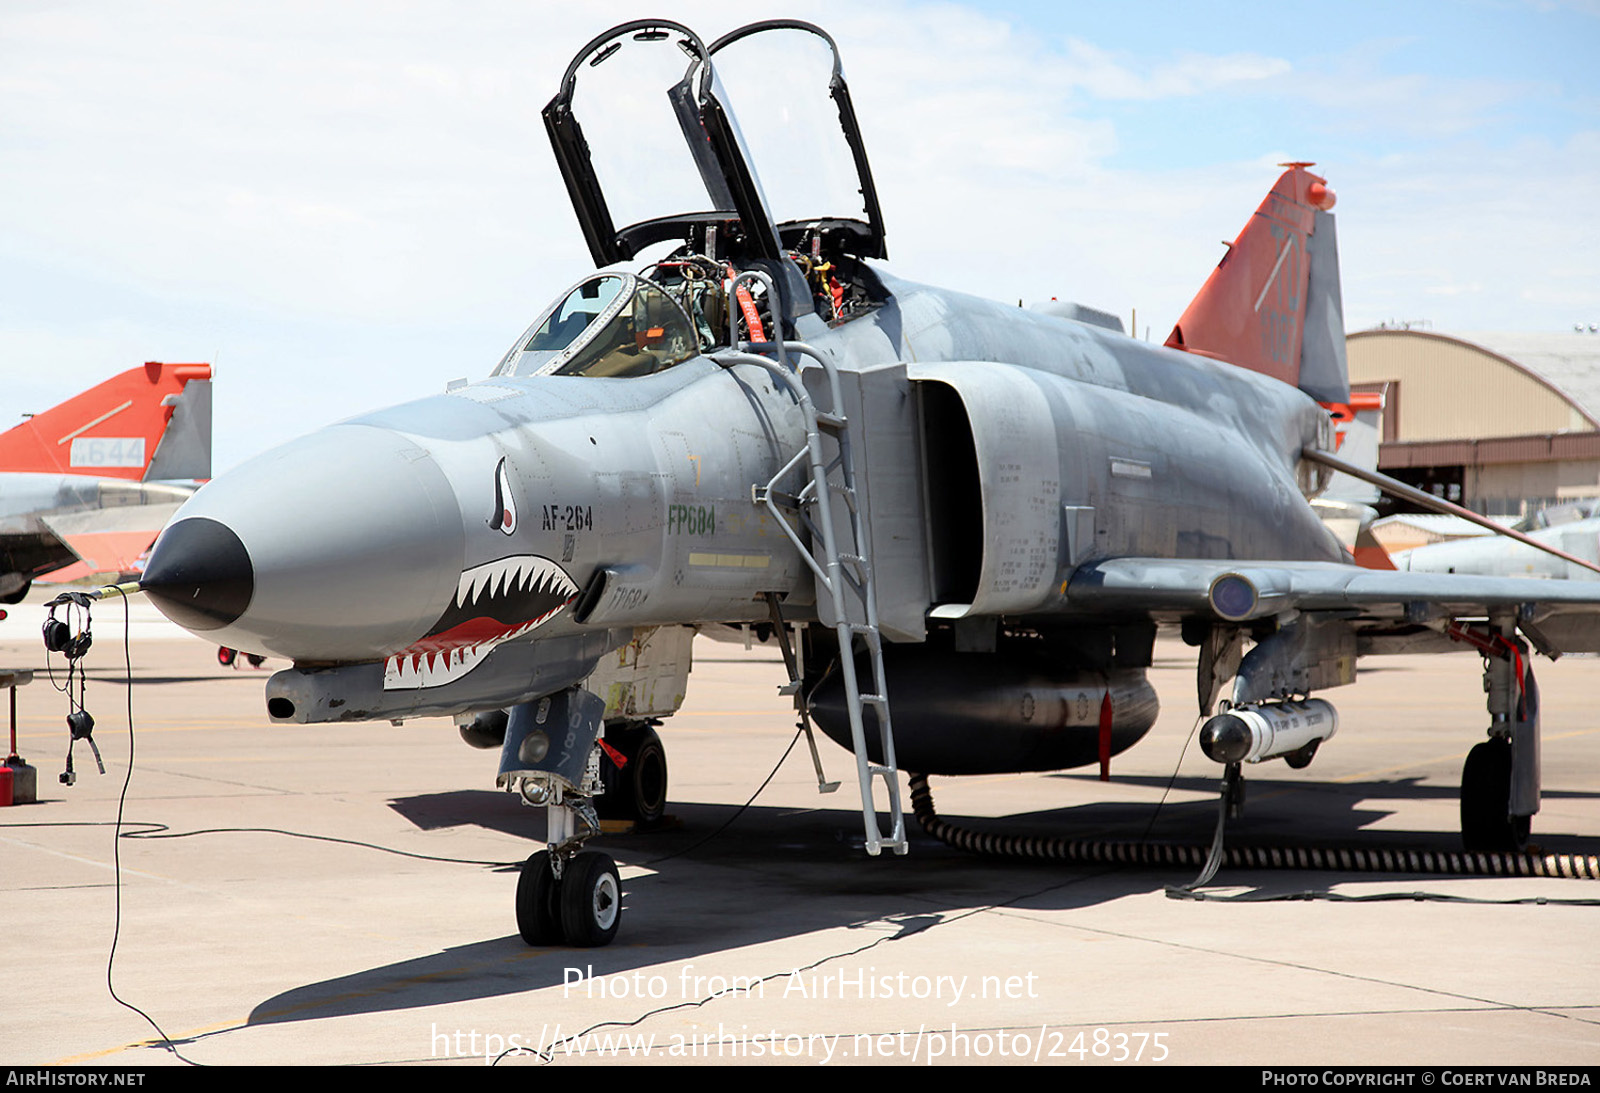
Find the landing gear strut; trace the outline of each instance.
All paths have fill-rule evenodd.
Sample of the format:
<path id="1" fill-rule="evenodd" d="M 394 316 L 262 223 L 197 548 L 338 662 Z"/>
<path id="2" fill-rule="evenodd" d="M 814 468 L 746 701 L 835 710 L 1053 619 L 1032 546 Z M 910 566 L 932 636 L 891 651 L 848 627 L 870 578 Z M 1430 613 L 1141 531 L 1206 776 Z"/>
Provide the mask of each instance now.
<path id="1" fill-rule="evenodd" d="M 518 792 L 526 804 L 546 809 L 546 848 L 531 855 L 521 869 L 515 901 L 518 932 L 531 947 L 563 943 L 577 947 L 599 947 L 610 943 L 617 933 L 622 913 L 622 894 L 617 866 L 607 854 L 582 848 L 587 840 L 601 832 L 595 804 L 602 795 L 601 747 L 597 740 L 604 703 L 591 693 L 575 688 L 513 708 L 506 719 L 498 784 Z M 659 755 L 660 745 L 649 726 L 642 726 Z M 664 762 L 659 785 L 664 798 Z"/>
<path id="2" fill-rule="evenodd" d="M 548 804 L 551 848 L 533 853 L 522 866 L 516 893 L 515 908 L 519 934 L 528 945 L 538 947 L 562 944 L 585 948 L 605 946 L 616 936 L 622 915 L 622 895 L 618 870 L 612 857 L 599 851 L 580 849 L 583 841 L 599 830 L 597 825 L 584 821 L 594 815 L 587 799 Z M 588 829 L 581 834 L 571 834 L 574 819 Z"/>
<path id="3" fill-rule="evenodd" d="M 1537 687 L 1527 662 L 1528 648 L 1515 634 L 1515 617 L 1501 611 L 1492 616 L 1487 630 L 1455 626 L 1450 635 L 1475 646 L 1484 657 L 1484 684 L 1491 721 L 1489 738 L 1472 748 L 1463 767 L 1460 795 L 1460 818 L 1463 847 L 1472 854 L 1522 851 L 1530 835 L 1531 815 L 1539 810 L 1539 708 Z"/>

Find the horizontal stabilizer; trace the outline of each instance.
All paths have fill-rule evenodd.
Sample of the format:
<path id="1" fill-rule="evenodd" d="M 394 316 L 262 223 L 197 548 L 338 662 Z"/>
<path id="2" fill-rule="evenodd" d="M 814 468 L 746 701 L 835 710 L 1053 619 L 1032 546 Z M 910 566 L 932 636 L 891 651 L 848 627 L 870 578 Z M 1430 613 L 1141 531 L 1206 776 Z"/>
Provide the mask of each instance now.
<path id="1" fill-rule="evenodd" d="M 46 583 L 62 583 L 101 573 L 131 574 L 140 571 L 142 557 L 149 549 L 159 533 L 181 506 L 178 502 L 117 507 L 41 517 L 41 521 L 78 556 L 79 562 L 50 574 Z"/>

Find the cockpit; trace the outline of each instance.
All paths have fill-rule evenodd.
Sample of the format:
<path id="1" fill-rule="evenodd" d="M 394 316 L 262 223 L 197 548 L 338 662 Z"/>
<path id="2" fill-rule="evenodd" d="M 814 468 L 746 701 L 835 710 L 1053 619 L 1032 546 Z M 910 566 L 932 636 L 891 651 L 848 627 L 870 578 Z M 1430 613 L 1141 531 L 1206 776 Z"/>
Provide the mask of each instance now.
<path id="1" fill-rule="evenodd" d="M 1526 532 L 1558 526 L 1592 518 L 1600 513 L 1600 501 L 1589 499 L 1551 506 L 1531 513 L 1513 526 L 1513 530 Z"/>
<path id="2" fill-rule="evenodd" d="M 581 281 L 540 316 L 495 369 L 495 376 L 530 376 L 551 375 L 623 378 L 649 375 L 685 361 L 702 350 L 702 337 L 678 303 L 661 286 L 631 273 L 601 273 Z"/>
<path id="3" fill-rule="evenodd" d="M 887 297 L 879 280 L 861 259 L 885 257 L 879 207 L 834 41 L 810 23 L 777 19 L 748 25 L 707 46 L 691 30 L 668 20 L 626 23 L 592 40 L 571 60 L 558 95 L 543 110 L 544 121 L 591 253 L 598 267 L 636 260 L 646 248 L 663 244 L 667 255 L 637 274 L 606 271 L 586 277 L 543 313 L 494 369 L 497 376 L 637 377 L 658 372 L 737 339 L 762 342 L 769 332 L 792 338 L 796 319 L 809 315 L 835 326 L 874 309 Z M 831 187 L 819 180 L 788 205 L 810 206 L 800 219 L 775 219 L 712 57 L 727 48 L 732 61 L 757 74 L 744 85 L 756 102 L 769 106 L 773 61 L 753 51 L 781 40 L 786 33 L 818 59 L 810 104 L 832 110 L 833 166 Z M 786 184 L 797 166 L 830 158 L 811 153 L 824 126 L 791 129 L 781 120 L 802 112 L 781 110 L 757 130 L 783 157 Z M 579 75 L 603 91 L 586 100 L 591 131 L 586 134 L 573 109 Z M 593 101 L 628 103 L 623 125 L 604 109 L 593 115 Z M 649 140 L 671 136 L 677 143 L 676 155 L 655 151 Z M 828 191 L 854 196 L 828 216 L 815 207 L 835 204 Z M 733 286 L 733 277 L 747 270 L 760 271 L 766 280 Z M 688 210 L 649 208 L 661 200 L 689 202 Z M 618 226 L 612 214 L 620 208 L 633 221 Z M 762 284 L 772 285 L 776 299 L 767 299 Z M 660 113 L 638 109 L 653 101 Z M 611 60 L 626 48 L 630 60 Z"/>

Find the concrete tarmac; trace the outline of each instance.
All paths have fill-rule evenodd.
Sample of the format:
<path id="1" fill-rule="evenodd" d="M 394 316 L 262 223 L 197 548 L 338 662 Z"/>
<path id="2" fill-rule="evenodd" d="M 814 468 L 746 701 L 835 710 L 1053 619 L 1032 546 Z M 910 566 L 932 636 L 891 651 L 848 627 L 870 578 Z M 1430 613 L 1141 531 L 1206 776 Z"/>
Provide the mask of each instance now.
<path id="1" fill-rule="evenodd" d="M 470 750 L 447 721 L 295 728 L 269 724 L 261 692 L 268 670 L 221 668 L 213 648 L 176 632 L 140 603 L 131 612 L 133 734 L 128 731 L 120 604 L 97 606 L 87 694 L 107 772 L 78 744 L 76 786 L 62 786 L 67 700 L 43 673 L 19 694 L 20 752 L 40 770 L 40 803 L 0 810 L 0 931 L 10 987 L 0 999 L 1 1062 L 35 1065 L 282 1064 L 888 1063 L 1553 1065 L 1600 1064 L 1600 907 L 1560 902 L 1600 899 L 1596 881 L 1224 869 L 1207 893 L 1397 898 L 1369 901 L 1189 902 L 1166 896 L 1195 870 L 1023 864 L 971 858 L 912 830 L 908 857 L 868 858 L 848 754 L 822 740 L 828 775 L 847 784 L 819 797 L 803 740 L 778 764 L 796 735 L 777 653 L 699 640 L 687 707 L 662 729 L 670 761 L 670 826 L 596 841 L 621 864 L 626 908 L 618 940 L 604 950 L 530 949 L 517 936 L 512 909 L 518 863 L 537 847 L 543 815 L 493 787 L 495 753 Z M 1229 826 L 1230 840 L 1455 850 L 1460 764 L 1487 722 L 1476 655 L 1363 660 L 1359 683 L 1325 695 L 1341 710 L 1341 731 L 1303 772 L 1273 762 L 1250 770 L 1247 815 Z M 1164 702 L 1160 722 L 1100 783 L 1092 772 L 933 780 L 940 815 L 976 827 L 1033 835 L 1210 842 L 1220 772 L 1194 745 L 1194 653 L 1162 641 L 1152 676 Z M 1544 804 L 1534 841 L 1550 852 L 1600 853 L 1600 659 L 1571 657 L 1537 664 L 1544 702 Z M 0 625 L 0 667 L 44 667 L 36 595 Z M 113 838 L 124 780 L 123 839 Z"/>

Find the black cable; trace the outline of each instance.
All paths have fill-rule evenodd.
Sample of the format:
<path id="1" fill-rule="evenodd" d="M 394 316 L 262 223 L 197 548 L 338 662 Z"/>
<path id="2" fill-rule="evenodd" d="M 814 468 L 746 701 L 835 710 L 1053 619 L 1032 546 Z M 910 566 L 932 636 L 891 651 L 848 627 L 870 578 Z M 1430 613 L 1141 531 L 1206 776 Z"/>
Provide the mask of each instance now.
<path id="1" fill-rule="evenodd" d="M 1171 775 L 1140 838 L 1141 843 L 1148 840 L 1180 772 L 1182 763 L 1186 756 L 1187 750 L 1206 714 L 1203 709 L 1197 716 L 1184 743 Z"/>
<path id="2" fill-rule="evenodd" d="M 127 768 L 118 801 L 116 828 L 113 842 L 115 907 L 114 928 L 106 966 L 106 985 L 111 996 L 116 1002 L 142 1017 L 155 1031 L 162 1041 L 162 1045 L 181 1061 L 193 1066 L 203 1065 L 183 1055 L 175 1043 L 148 1013 L 118 995 L 113 983 L 113 967 L 120 931 L 122 884 L 120 856 L 121 827 L 123 823 L 127 792 L 130 786 L 135 754 L 135 737 L 132 700 L 130 611 L 126 591 L 119 588 L 124 608 L 124 634 L 125 676 L 129 748 Z"/>
<path id="3" fill-rule="evenodd" d="M 800 738 L 803 728 L 797 728 L 796 733 L 771 771 L 746 802 L 742 805 L 720 826 L 696 842 L 685 848 L 639 864 L 649 866 L 687 854 L 697 849 L 721 834 L 744 814 L 777 773 Z"/>
<path id="4" fill-rule="evenodd" d="M 121 826 L 140 830 L 119 830 L 119 837 L 129 839 L 171 839 L 213 834 L 275 834 L 287 837 L 346 845 L 423 861 L 501 868 L 518 868 L 523 861 L 489 861 L 426 855 L 358 840 L 266 827 L 223 827 L 174 832 L 165 824 L 152 821 L 128 821 Z M 113 826 L 115 821 L 59 821 L 0 824 L 0 830 L 11 828 L 101 826 Z"/>

